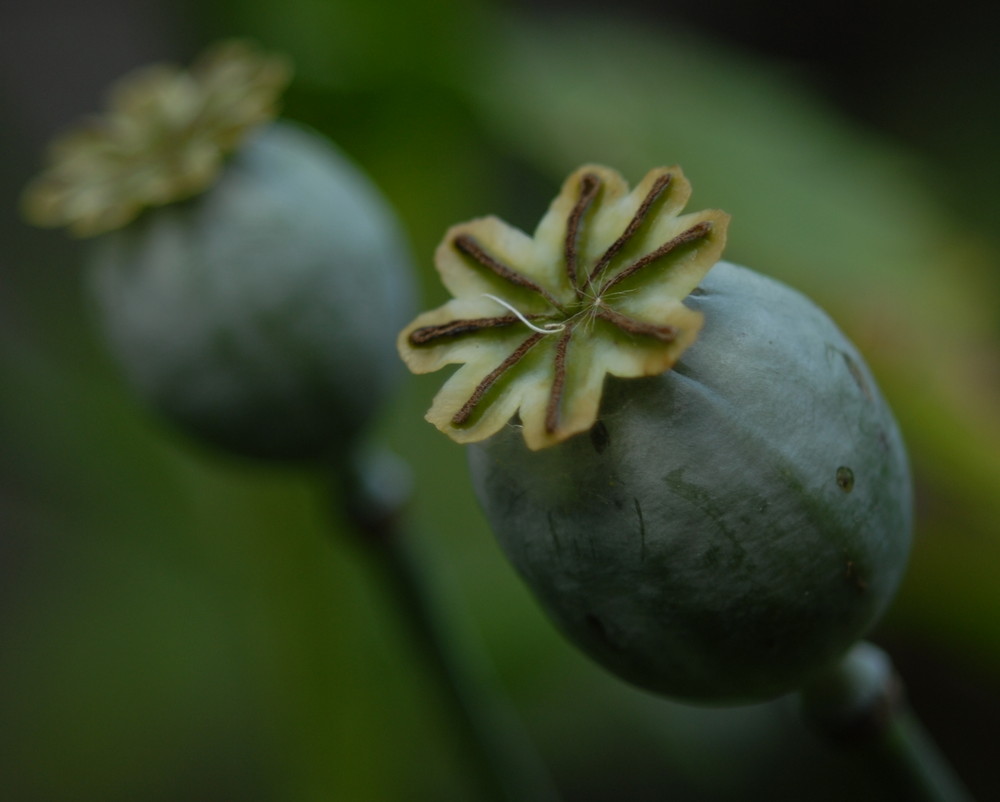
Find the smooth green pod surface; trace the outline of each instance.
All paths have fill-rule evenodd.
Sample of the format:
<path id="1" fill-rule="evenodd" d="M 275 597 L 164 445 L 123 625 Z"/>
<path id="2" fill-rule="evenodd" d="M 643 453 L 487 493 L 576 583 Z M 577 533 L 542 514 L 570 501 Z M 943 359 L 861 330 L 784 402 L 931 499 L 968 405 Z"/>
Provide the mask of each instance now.
<path id="1" fill-rule="evenodd" d="M 911 536 L 911 482 L 903 443 L 890 411 L 858 352 L 825 314 L 801 293 L 744 268 L 720 261 L 685 303 L 705 314 L 705 329 L 672 371 L 651 378 L 608 381 L 598 422 L 592 430 L 546 450 L 529 451 L 515 425 L 468 449 L 476 493 L 501 546 L 554 621 L 580 648 L 618 675 L 639 686 L 683 700 L 704 703 L 738 703 L 766 699 L 796 689 L 868 631 L 889 603 L 904 572 Z"/>
<path id="2" fill-rule="evenodd" d="M 287 123 L 274 123 L 255 132 L 234 155 L 217 182 L 196 199 L 151 210 L 129 226 L 98 238 L 91 268 L 101 321 L 111 348 L 132 385 L 145 400 L 192 434 L 240 453 L 269 458 L 306 459 L 326 457 L 347 447 L 378 408 L 401 374 L 394 348 L 394 334 L 412 313 L 413 297 L 410 257 L 392 211 L 362 172 L 319 136 Z"/>

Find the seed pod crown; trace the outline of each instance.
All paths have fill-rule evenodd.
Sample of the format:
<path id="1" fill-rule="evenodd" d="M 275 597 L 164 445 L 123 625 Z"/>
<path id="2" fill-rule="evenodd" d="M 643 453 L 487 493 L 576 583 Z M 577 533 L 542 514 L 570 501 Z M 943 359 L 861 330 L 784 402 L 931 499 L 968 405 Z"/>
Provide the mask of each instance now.
<path id="1" fill-rule="evenodd" d="M 590 164 L 572 173 L 531 237 L 491 216 L 451 227 L 436 253 L 436 267 L 454 300 L 419 316 L 399 335 L 398 346 L 405 363 L 416 373 L 434 372 L 448 364 L 462 364 L 437 395 L 426 418 L 459 443 L 475 442 L 493 435 L 517 415 L 530 449 L 549 447 L 591 427 L 597 418 L 605 376 L 640 377 L 668 371 L 697 336 L 702 316 L 681 303 L 722 254 L 729 217 L 718 210 L 682 214 L 691 189 L 679 167 L 652 169 L 632 192 L 617 171 Z"/>

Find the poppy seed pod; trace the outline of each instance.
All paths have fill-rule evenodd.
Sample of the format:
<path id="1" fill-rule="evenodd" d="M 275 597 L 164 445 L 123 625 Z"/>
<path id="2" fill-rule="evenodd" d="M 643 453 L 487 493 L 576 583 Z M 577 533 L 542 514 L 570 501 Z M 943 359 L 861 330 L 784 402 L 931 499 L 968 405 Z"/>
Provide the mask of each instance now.
<path id="1" fill-rule="evenodd" d="M 903 574 L 911 539 L 911 487 L 904 447 L 893 417 L 857 351 L 822 311 L 798 292 L 742 267 L 719 262 L 687 302 L 706 317 L 698 340 L 668 374 L 608 385 L 598 423 L 586 434 L 539 453 L 527 449 L 515 425 L 469 449 L 474 490 L 503 549 L 558 626 L 584 651 L 627 681 L 674 698 L 701 703 L 739 703 L 765 699 L 796 689 L 870 630 L 891 600 Z"/>
<path id="2" fill-rule="evenodd" d="M 463 362 L 437 395 L 427 418 L 458 442 L 467 443 L 474 490 L 504 551 L 554 621 L 580 648 L 618 675 L 639 686 L 687 701 L 718 704 L 757 701 L 794 690 L 838 658 L 879 619 L 900 583 L 911 540 L 911 491 L 907 460 L 898 428 L 861 356 L 825 314 L 802 294 L 749 270 L 719 260 L 729 216 L 717 211 L 681 213 L 691 190 L 678 167 L 653 169 L 631 192 L 615 171 L 591 164 L 572 174 L 531 238 L 491 217 L 452 227 L 438 251 L 437 267 L 455 299 L 415 319 L 397 341 L 404 360 L 417 373 Z"/>

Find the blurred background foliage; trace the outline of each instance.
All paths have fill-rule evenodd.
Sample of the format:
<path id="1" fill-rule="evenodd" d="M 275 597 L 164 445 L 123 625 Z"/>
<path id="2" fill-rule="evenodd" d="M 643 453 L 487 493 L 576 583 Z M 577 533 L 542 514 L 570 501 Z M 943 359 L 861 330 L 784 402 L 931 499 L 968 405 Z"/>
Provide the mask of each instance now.
<path id="1" fill-rule="evenodd" d="M 328 134 L 372 175 L 399 211 L 412 240 L 427 306 L 444 300 L 429 257 L 446 226 L 490 211 L 530 230 L 568 171 L 585 160 L 613 164 L 634 182 L 652 165 L 680 163 L 696 188 L 691 208 L 721 207 L 734 215 L 727 257 L 794 284 L 827 308 L 867 355 L 904 428 L 917 475 L 918 527 L 912 564 L 898 601 L 873 638 L 890 649 L 909 684 L 913 703 L 969 785 L 983 799 L 1000 797 L 994 762 L 1000 743 L 1000 303 L 998 268 L 1000 69 L 983 7 L 961 0 L 944 15 L 921 14 L 899 0 L 875 6 L 853 2 L 786 11 L 746 0 L 592 3 L 467 0 L 188 0 L 14 0 L 0 8 L 0 231 L 0 798 L 14 802 L 231 799 L 271 801 L 469 799 L 473 793 L 435 689 L 362 553 L 345 536 L 319 477 L 231 460 L 179 438 L 135 405 L 97 340 L 81 272 L 85 248 L 58 233 L 31 231 L 15 217 L 17 196 L 52 133 L 101 104 L 103 87 L 132 67 L 155 60 L 185 61 L 215 38 L 242 34 L 293 56 L 298 71 L 284 113 Z M 828 752 L 799 722 L 788 699 L 732 711 L 677 706 L 626 687 L 585 661 L 553 632 L 501 556 L 470 497 L 462 452 L 421 420 L 439 379 L 413 378 L 384 417 L 380 435 L 413 464 L 416 486 L 411 518 L 452 614 L 478 634 L 567 800 L 880 799 L 879 789 L 843 754 Z"/>

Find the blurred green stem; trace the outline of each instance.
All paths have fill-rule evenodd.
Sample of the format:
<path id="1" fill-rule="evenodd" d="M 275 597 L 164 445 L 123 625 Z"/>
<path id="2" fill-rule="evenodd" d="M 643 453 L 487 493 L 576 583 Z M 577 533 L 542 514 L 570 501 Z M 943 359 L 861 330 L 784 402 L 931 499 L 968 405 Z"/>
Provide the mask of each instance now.
<path id="1" fill-rule="evenodd" d="M 807 719 L 832 740 L 853 750 L 886 785 L 890 798 L 905 802 L 972 802 L 972 798 L 920 723 L 905 699 L 901 683 L 886 652 L 869 643 L 858 643 L 840 662 L 801 691 L 802 710 Z"/>
<path id="2" fill-rule="evenodd" d="M 459 622 L 460 603 L 448 598 L 445 579 L 421 557 L 412 533 L 402 525 L 402 509 L 409 497 L 409 474 L 407 466 L 390 452 L 367 452 L 338 476 L 344 511 L 387 588 L 440 687 L 442 700 L 448 706 L 470 766 L 475 770 L 481 787 L 474 798 L 499 802 L 554 802 L 557 797 L 550 779 L 511 708 L 502 697 L 484 655 L 475 647 L 475 635 Z"/>

